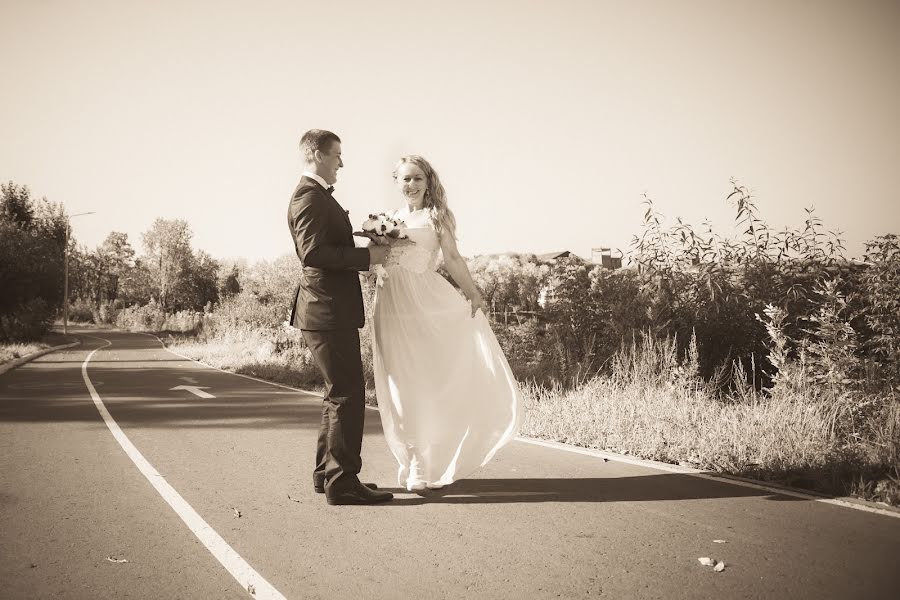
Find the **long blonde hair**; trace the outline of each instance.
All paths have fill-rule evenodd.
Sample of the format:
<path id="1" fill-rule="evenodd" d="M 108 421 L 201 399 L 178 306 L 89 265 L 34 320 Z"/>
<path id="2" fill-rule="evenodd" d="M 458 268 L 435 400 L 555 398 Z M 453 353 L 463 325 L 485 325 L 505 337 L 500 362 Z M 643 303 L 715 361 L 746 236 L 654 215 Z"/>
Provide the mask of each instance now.
<path id="1" fill-rule="evenodd" d="M 454 216 L 447 206 L 446 192 L 437 173 L 427 160 L 418 155 L 407 155 L 400 158 L 393 171 L 393 177 L 396 182 L 399 169 L 403 164 L 410 163 L 420 168 L 426 176 L 427 184 L 424 200 L 424 207 L 428 212 L 431 221 L 439 235 L 446 231 L 455 239 L 456 221 Z"/>

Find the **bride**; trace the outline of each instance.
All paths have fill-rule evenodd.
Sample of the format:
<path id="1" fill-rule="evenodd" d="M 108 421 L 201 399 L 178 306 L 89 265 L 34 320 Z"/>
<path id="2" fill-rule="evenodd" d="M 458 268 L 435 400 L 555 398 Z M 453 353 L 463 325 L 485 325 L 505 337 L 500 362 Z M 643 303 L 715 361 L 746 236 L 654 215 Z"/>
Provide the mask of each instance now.
<path id="1" fill-rule="evenodd" d="M 398 484 L 410 491 L 440 488 L 466 476 L 489 461 L 500 448 L 516 435 L 521 417 L 521 396 L 508 364 L 484 314 L 485 305 L 458 250 L 455 235 L 456 224 L 437 173 L 423 157 L 412 155 L 401 158 L 392 175 L 406 203 L 392 216 L 405 222 L 410 242 L 401 241 L 391 246 L 376 288 L 373 312 L 374 339 L 373 354 L 375 387 L 382 424 L 390 448 L 399 464 Z M 436 271 L 440 252 L 445 267 L 466 298 Z"/>

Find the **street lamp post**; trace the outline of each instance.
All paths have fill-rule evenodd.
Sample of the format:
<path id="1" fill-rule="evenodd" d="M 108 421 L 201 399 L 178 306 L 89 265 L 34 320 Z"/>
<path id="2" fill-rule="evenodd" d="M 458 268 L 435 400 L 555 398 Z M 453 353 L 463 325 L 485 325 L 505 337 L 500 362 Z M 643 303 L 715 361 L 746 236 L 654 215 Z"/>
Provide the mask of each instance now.
<path id="1" fill-rule="evenodd" d="M 64 297 L 63 301 L 64 315 L 64 335 L 67 335 L 68 307 L 69 302 L 68 285 L 68 244 L 70 224 L 70 220 L 75 217 L 85 215 L 94 214 L 94 212 L 85 212 L 69 216 L 67 219 L 65 234 L 64 263 Z"/>

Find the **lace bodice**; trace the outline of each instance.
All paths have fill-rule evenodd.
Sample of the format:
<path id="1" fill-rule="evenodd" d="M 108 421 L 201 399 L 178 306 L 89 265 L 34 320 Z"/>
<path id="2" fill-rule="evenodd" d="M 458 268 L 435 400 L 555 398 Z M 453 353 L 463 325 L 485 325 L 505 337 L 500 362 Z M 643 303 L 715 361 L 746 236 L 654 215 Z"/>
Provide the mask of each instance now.
<path id="1" fill-rule="evenodd" d="M 440 245 L 438 236 L 428 219 L 425 211 L 415 211 L 411 213 L 404 211 L 400 211 L 395 215 L 407 224 L 407 234 L 412 244 L 400 242 L 390 248 L 383 266 L 387 272 L 394 268 L 401 267 L 416 273 L 421 273 L 437 270 Z"/>

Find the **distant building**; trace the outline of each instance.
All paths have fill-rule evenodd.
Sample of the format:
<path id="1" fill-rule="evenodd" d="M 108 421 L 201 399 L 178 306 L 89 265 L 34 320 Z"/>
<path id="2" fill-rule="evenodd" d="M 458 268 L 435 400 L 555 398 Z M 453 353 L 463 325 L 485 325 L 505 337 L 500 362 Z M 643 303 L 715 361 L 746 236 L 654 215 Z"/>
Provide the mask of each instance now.
<path id="1" fill-rule="evenodd" d="M 547 262 L 554 261 L 560 258 L 566 258 L 574 256 L 572 252 L 567 250 L 553 252 L 537 255 L 538 260 L 543 262 Z"/>
<path id="2" fill-rule="evenodd" d="M 592 248 L 591 262 L 607 269 L 617 269 L 622 267 L 622 257 L 621 253 L 617 256 L 612 256 L 611 248 L 607 247 L 600 247 L 596 248 Z"/>

